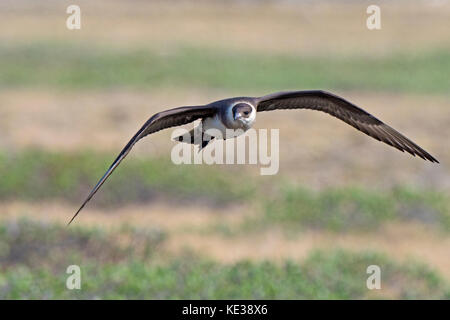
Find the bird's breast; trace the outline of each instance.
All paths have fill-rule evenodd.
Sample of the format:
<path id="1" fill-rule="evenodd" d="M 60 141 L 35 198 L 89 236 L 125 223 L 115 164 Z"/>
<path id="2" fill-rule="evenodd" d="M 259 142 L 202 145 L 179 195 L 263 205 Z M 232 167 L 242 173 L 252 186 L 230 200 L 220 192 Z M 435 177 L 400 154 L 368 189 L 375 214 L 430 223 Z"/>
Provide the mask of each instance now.
<path id="1" fill-rule="evenodd" d="M 202 120 L 202 129 L 204 133 L 208 130 L 213 129 L 220 131 L 221 135 L 222 134 L 223 139 L 236 137 L 244 133 L 245 130 L 235 130 L 231 128 L 226 127 L 224 123 L 223 123 L 220 118 L 218 114 L 213 117 L 209 117 Z"/>

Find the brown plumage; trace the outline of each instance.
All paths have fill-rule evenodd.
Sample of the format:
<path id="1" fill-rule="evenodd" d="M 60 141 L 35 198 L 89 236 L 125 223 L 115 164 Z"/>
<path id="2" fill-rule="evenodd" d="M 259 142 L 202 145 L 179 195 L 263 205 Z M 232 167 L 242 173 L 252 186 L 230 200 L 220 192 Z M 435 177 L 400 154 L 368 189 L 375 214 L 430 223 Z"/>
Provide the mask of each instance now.
<path id="1" fill-rule="evenodd" d="M 257 100 L 257 112 L 284 109 L 308 109 L 320 111 L 327 113 L 341 120 L 372 137 L 396 148 L 403 152 L 406 151 L 414 156 L 418 156 L 425 160 L 438 163 L 436 159 L 423 149 L 397 131 L 367 112 L 344 99 L 340 97 L 327 92 L 317 91 L 308 91 L 282 92 L 262 97 Z"/>
<path id="2" fill-rule="evenodd" d="M 70 224 L 93 196 L 115 169 L 131 150 L 135 143 L 144 137 L 150 134 L 164 129 L 189 123 L 198 119 L 209 116 L 213 116 L 215 113 L 215 109 L 208 106 L 192 106 L 188 107 L 181 107 L 161 112 L 154 115 L 148 120 L 126 145 L 104 175 L 95 186 L 81 206 L 69 222 L 68 224 Z"/>

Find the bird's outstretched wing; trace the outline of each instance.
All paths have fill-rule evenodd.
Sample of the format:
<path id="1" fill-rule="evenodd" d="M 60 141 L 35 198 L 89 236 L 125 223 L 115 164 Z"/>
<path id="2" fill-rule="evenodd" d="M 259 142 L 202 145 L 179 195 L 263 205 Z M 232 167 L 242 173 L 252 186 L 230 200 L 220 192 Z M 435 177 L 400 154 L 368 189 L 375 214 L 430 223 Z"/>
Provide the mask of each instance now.
<path id="1" fill-rule="evenodd" d="M 315 90 L 303 91 L 281 92 L 261 97 L 256 99 L 257 111 L 268 111 L 280 109 L 309 109 L 321 111 L 329 114 L 343 121 L 357 129 L 374 138 L 398 149 L 403 152 L 406 151 L 414 156 L 418 156 L 425 160 L 438 163 L 440 162 L 423 149 L 397 131 L 362 109 L 340 97 L 324 91 Z"/>
<path id="2" fill-rule="evenodd" d="M 97 183 L 81 206 L 69 222 L 68 224 L 70 224 L 108 178 L 119 164 L 125 158 L 132 148 L 139 140 L 148 135 L 164 129 L 189 123 L 201 118 L 213 116 L 216 112 L 216 108 L 207 104 L 206 106 L 197 106 L 181 107 L 161 112 L 152 116 L 132 138 L 123 149 L 103 176 Z"/>

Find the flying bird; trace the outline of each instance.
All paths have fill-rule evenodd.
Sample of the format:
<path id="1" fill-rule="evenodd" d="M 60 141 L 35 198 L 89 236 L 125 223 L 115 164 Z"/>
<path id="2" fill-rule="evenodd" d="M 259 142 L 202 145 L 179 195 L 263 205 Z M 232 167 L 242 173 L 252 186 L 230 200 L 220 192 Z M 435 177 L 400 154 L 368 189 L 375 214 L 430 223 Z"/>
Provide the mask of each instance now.
<path id="1" fill-rule="evenodd" d="M 372 115 L 348 101 L 336 95 L 320 90 L 310 90 L 306 91 L 299 91 L 279 92 L 261 97 L 237 97 L 216 101 L 206 105 L 180 107 L 160 112 L 150 117 L 135 135 L 131 139 L 123 149 L 103 176 L 97 183 L 68 224 L 70 224 L 140 139 L 148 135 L 165 129 L 190 123 L 201 118 L 201 129 L 204 134 L 209 129 L 215 129 L 220 131 L 224 139 L 232 137 L 227 136 L 227 129 L 233 129 L 241 134 L 251 128 L 255 121 L 257 112 L 269 111 L 285 109 L 310 109 L 324 112 L 341 120 L 360 131 L 399 150 L 432 162 L 439 163 L 437 159 L 416 144 L 394 129 Z M 194 137 L 194 128 L 190 133 L 190 140 L 186 140 L 184 136 L 178 137 L 174 140 L 195 144 Z M 215 137 L 208 137 L 204 142 L 202 138 L 200 149 L 204 147 Z"/>

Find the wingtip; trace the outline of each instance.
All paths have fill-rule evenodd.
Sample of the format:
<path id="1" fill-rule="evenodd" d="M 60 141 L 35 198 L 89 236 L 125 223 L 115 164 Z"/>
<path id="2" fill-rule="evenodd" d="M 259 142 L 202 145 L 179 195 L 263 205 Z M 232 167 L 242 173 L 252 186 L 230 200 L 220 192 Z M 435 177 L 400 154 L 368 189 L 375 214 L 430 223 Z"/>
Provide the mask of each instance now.
<path id="1" fill-rule="evenodd" d="M 75 214 L 67 224 L 66 226 L 68 227 L 74 220 L 83 208 L 84 208 L 85 204 L 85 202 L 77 211 Z"/>
<path id="2" fill-rule="evenodd" d="M 425 151 L 423 155 L 419 155 L 425 160 L 427 160 L 433 163 L 435 163 L 439 164 L 440 162 L 434 157 L 430 154 L 426 152 Z"/>
<path id="3" fill-rule="evenodd" d="M 430 155 L 428 155 L 425 157 L 422 156 L 423 159 L 428 161 L 432 163 L 440 164 L 439 160 L 438 160 L 432 156 Z"/>
<path id="4" fill-rule="evenodd" d="M 416 155 L 423 159 L 423 160 L 428 161 L 432 163 L 435 163 L 440 164 L 440 162 L 435 158 L 429 154 L 424 155 L 422 154 L 414 154 L 415 157 Z"/>
<path id="5" fill-rule="evenodd" d="M 72 223 L 75 218 L 77 214 L 76 215 L 72 217 L 70 221 L 68 222 L 66 226 L 69 227 L 71 223 Z"/>

